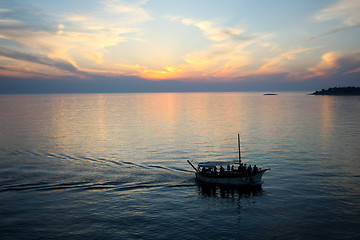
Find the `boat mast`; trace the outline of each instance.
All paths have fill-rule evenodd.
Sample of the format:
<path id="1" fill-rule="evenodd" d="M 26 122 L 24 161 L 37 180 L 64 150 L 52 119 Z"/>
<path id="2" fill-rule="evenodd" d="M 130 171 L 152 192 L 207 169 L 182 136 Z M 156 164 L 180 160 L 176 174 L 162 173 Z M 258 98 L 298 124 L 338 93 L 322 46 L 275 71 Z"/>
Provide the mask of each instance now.
<path id="1" fill-rule="evenodd" d="M 240 134 L 238 134 L 238 146 L 239 160 L 239 166 L 241 163 L 241 158 L 240 145 Z"/>

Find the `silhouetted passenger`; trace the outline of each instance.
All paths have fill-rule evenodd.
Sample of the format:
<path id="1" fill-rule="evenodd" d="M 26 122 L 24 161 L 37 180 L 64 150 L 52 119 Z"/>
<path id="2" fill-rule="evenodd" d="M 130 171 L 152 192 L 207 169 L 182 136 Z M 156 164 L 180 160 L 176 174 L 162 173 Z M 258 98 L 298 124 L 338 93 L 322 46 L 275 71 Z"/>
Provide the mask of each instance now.
<path id="1" fill-rule="evenodd" d="M 245 174 L 246 172 L 246 167 L 241 163 L 239 166 L 238 170 L 240 174 Z"/>
<path id="2" fill-rule="evenodd" d="M 252 171 L 252 168 L 250 164 L 247 169 L 247 174 L 251 175 Z"/>
<path id="3" fill-rule="evenodd" d="M 254 165 L 253 170 L 254 175 L 255 174 L 259 173 L 259 171 L 256 165 Z"/>
<path id="4" fill-rule="evenodd" d="M 223 173 L 224 171 L 224 170 L 223 166 L 220 166 L 220 173 Z"/>
<path id="5" fill-rule="evenodd" d="M 227 171 L 230 171 L 230 165 L 227 165 Z"/>

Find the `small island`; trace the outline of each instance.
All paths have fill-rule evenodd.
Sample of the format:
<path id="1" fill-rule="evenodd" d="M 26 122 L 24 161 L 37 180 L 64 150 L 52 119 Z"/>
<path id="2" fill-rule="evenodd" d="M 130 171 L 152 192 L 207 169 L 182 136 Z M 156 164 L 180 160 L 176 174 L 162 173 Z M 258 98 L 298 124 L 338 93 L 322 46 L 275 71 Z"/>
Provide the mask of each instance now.
<path id="1" fill-rule="evenodd" d="M 360 87 L 333 87 L 335 88 L 330 88 L 326 90 L 324 89 L 323 89 L 320 91 L 316 91 L 311 95 L 360 95 Z"/>

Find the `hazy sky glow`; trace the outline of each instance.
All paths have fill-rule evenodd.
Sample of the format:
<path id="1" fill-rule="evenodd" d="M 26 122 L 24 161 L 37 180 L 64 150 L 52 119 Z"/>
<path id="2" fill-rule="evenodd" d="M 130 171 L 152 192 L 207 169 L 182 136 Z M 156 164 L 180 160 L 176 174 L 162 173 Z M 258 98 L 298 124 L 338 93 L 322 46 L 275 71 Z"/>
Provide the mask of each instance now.
<path id="1" fill-rule="evenodd" d="M 135 78 L 160 81 L 171 80 L 202 83 L 239 82 L 255 79 L 263 81 L 271 81 L 275 76 L 285 82 L 299 82 L 324 81 L 328 78 L 359 79 L 360 73 L 360 0 L 324 0 L 320 1 L 306 0 L 297 1 L 279 0 L 260 0 L 256 1 L 230 0 L 99 0 L 54 1 L 50 0 L 0 0 L 0 76 L 27 79 L 59 79 L 67 77 L 81 81 L 104 77 Z"/>

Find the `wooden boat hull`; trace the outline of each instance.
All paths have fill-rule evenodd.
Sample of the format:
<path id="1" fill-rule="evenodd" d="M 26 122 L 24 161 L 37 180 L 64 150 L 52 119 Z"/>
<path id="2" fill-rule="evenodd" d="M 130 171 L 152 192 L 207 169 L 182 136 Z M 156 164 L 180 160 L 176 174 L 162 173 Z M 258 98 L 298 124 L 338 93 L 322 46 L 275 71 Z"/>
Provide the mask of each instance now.
<path id="1" fill-rule="evenodd" d="M 261 185 L 262 183 L 262 176 L 264 172 L 268 170 L 269 169 L 261 170 L 258 174 L 250 176 L 243 176 L 235 174 L 230 174 L 232 175 L 227 176 L 227 174 L 221 175 L 203 175 L 198 172 L 194 173 L 196 174 L 196 179 L 202 182 L 216 184 L 230 185 L 243 186 L 248 186 Z"/>

